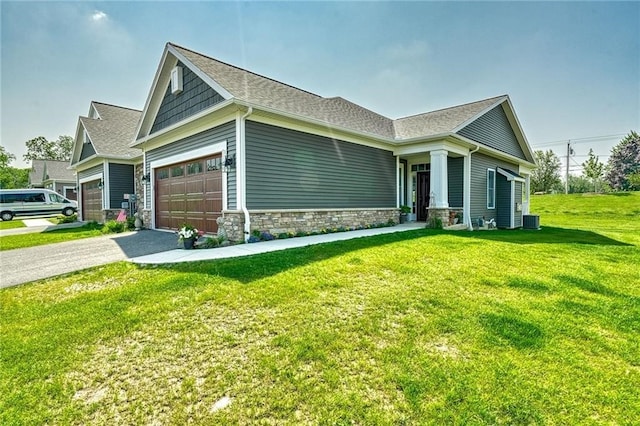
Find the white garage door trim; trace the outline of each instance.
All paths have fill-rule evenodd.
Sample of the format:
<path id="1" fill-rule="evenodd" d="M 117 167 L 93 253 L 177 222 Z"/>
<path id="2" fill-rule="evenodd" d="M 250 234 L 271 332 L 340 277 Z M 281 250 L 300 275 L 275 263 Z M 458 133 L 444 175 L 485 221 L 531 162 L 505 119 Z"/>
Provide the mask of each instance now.
<path id="1" fill-rule="evenodd" d="M 223 159 L 226 157 L 226 152 L 227 140 L 205 147 L 153 161 L 149 163 L 150 173 L 151 199 L 151 213 L 152 229 L 156 229 L 155 182 L 155 169 L 165 166 L 177 163 L 186 162 L 192 159 L 195 159 L 220 153 Z M 227 173 L 222 172 L 222 206 L 223 210 L 227 210 Z"/>

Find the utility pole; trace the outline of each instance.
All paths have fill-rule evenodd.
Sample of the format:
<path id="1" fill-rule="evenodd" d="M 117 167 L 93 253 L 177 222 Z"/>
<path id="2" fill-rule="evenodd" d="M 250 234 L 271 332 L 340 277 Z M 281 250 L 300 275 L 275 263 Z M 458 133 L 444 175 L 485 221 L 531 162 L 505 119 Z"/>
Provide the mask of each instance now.
<path id="1" fill-rule="evenodd" d="M 569 190 L 569 167 L 570 157 L 573 153 L 573 151 L 571 147 L 571 142 L 570 139 L 567 143 L 566 165 L 565 176 L 565 194 L 568 194 Z"/>

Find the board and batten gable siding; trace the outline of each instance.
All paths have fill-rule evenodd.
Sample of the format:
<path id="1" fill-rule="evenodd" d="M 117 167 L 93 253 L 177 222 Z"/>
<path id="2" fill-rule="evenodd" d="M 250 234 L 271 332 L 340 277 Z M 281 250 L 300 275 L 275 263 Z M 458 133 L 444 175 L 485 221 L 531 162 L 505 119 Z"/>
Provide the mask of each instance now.
<path id="1" fill-rule="evenodd" d="M 527 159 L 513 131 L 502 106 L 498 105 L 456 133 L 487 146 L 514 156 L 527 161 Z"/>
<path id="2" fill-rule="evenodd" d="M 464 157 L 455 158 L 449 157 L 447 161 L 448 183 L 448 202 L 450 207 L 455 208 L 462 208 L 464 195 L 463 191 L 464 179 Z"/>
<path id="3" fill-rule="evenodd" d="M 518 170 L 518 166 L 514 164 L 479 153 L 474 153 L 471 158 L 471 186 L 470 190 L 471 194 L 470 211 L 472 221 L 477 224 L 477 219 L 484 217 L 487 221 L 496 217 L 497 213 L 496 209 L 487 209 L 487 169 L 491 169 L 495 170 L 499 167 L 509 170 Z M 496 181 L 498 181 L 500 176 L 496 171 Z M 496 184 L 496 201 L 498 196 L 498 189 Z"/>
<path id="4" fill-rule="evenodd" d="M 125 164 L 109 163 L 109 194 L 110 204 L 109 208 L 114 209 L 121 208 L 121 204 L 124 200 L 124 194 L 134 194 L 134 166 Z"/>
<path id="5" fill-rule="evenodd" d="M 96 152 L 92 144 L 90 143 L 84 143 L 83 142 L 80 156 L 79 161 L 81 161 L 91 156 L 96 154 Z"/>
<path id="6" fill-rule="evenodd" d="M 177 94 L 171 94 L 171 81 L 168 85 L 153 125 L 151 129 L 151 134 L 178 122 L 224 100 L 225 99 L 187 67 L 179 62 L 178 66 L 182 67 L 183 71 L 183 91 Z"/>
<path id="7" fill-rule="evenodd" d="M 93 167 L 80 171 L 77 172 L 78 181 L 79 181 L 85 178 L 98 174 L 103 173 L 104 169 L 103 164 L 100 164 Z"/>
<path id="8" fill-rule="evenodd" d="M 273 209 L 354 208 L 391 208 L 396 206 L 396 161 L 392 152 L 250 121 L 246 121 L 246 177 L 247 207 L 254 210 Z"/>
<path id="9" fill-rule="evenodd" d="M 236 139 L 235 120 L 216 127 L 161 147 L 146 152 L 146 156 L 145 173 L 150 173 L 150 163 L 159 160 L 176 155 L 187 153 L 190 151 L 206 147 L 227 140 L 227 155 L 233 155 L 235 152 Z M 236 209 L 236 169 L 234 166 L 227 174 L 227 195 L 228 209 Z M 151 191 L 146 191 L 146 195 L 145 206 L 152 206 Z"/>

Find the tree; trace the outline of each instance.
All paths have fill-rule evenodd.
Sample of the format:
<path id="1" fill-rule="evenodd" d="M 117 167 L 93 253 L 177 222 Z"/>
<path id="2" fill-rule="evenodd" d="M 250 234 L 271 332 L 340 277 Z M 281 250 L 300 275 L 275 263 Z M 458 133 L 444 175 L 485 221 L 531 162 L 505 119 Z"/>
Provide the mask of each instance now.
<path id="1" fill-rule="evenodd" d="M 29 161 L 41 159 L 50 160 L 66 161 L 70 160 L 74 139 L 70 136 L 59 136 L 58 140 L 54 141 L 48 141 L 44 136 L 39 136 L 26 142 L 27 152 L 23 157 L 25 161 Z"/>
<path id="2" fill-rule="evenodd" d="M 543 191 L 546 192 L 550 191 L 554 185 L 560 184 L 560 172 L 561 164 L 559 158 L 550 150 L 544 152 L 540 150 L 536 150 L 534 156 L 537 166 L 531 176 L 531 187 L 532 191 L 537 192 Z"/>
<path id="3" fill-rule="evenodd" d="M 636 175 L 640 174 L 640 135 L 633 130 L 613 148 L 607 164 L 607 173 L 605 178 L 614 190 L 620 190 L 627 191 L 640 190 L 640 180 Z"/>
<path id="4" fill-rule="evenodd" d="M 588 159 L 582 164 L 584 176 L 592 182 L 594 190 L 594 192 L 597 192 L 597 183 L 601 180 L 604 170 L 604 164 L 600 162 L 598 157 L 594 154 L 592 149 L 590 149 Z"/>
<path id="5" fill-rule="evenodd" d="M 0 188 L 6 189 L 15 188 L 22 188 L 28 186 L 28 181 L 29 169 L 18 169 L 10 166 L 11 162 L 17 157 L 7 151 L 4 146 L 0 146 Z"/>

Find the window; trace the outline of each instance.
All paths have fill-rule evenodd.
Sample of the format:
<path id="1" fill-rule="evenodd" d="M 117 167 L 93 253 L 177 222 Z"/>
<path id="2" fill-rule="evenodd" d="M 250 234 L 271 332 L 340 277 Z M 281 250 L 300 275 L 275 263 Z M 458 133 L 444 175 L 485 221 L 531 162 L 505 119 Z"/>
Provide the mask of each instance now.
<path id="1" fill-rule="evenodd" d="M 495 209 L 495 197 L 496 177 L 495 170 L 491 169 L 487 169 L 487 209 Z"/>
<path id="2" fill-rule="evenodd" d="M 184 170 L 183 166 L 175 166 L 171 168 L 171 177 L 179 177 L 184 175 Z"/>
<path id="3" fill-rule="evenodd" d="M 167 169 L 161 169 L 163 170 L 159 170 L 156 172 L 156 176 L 158 180 L 163 180 L 169 178 L 169 170 Z"/>
<path id="4" fill-rule="evenodd" d="M 221 158 L 219 157 L 215 157 L 217 158 L 208 159 L 207 162 L 207 171 L 211 171 L 220 170 L 222 165 L 221 162 Z"/>
<path id="5" fill-rule="evenodd" d="M 201 173 L 203 170 L 202 162 L 193 162 L 195 163 L 191 163 L 187 164 L 187 174 L 190 175 Z"/>

